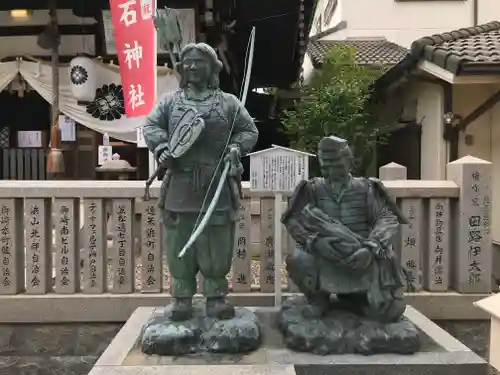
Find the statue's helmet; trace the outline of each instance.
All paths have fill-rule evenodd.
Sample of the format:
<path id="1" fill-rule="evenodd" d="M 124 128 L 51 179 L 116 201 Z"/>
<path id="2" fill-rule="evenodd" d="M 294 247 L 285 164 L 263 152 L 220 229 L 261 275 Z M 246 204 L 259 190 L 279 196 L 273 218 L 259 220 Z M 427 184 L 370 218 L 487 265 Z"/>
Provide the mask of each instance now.
<path id="1" fill-rule="evenodd" d="M 318 150 L 320 154 L 324 155 L 328 155 L 329 158 L 341 158 L 352 159 L 353 155 L 349 146 L 347 140 L 334 136 L 329 136 L 321 139 L 318 146 Z"/>
<path id="2" fill-rule="evenodd" d="M 321 139 L 318 146 L 318 158 L 324 177 L 327 177 L 331 179 L 338 179 L 342 180 L 349 175 L 352 169 L 353 161 L 353 156 L 347 140 L 334 136 L 329 136 Z"/>

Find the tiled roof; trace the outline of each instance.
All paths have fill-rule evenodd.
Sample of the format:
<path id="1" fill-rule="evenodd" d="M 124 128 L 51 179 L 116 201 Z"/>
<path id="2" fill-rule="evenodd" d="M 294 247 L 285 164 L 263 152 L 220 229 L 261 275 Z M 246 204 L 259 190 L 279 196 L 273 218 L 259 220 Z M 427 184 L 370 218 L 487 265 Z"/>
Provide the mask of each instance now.
<path id="1" fill-rule="evenodd" d="M 366 65 L 395 65 L 407 55 L 408 50 L 403 47 L 385 40 L 371 40 L 351 39 L 353 40 L 333 41 L 311 40 L 308 45 L 307 51 L 312 60 L 314 66 L 320 66 L 326 54 L 336 46 L 349 46 L 356 49 L 356 63 Z"/>
<path id="2" fill-rule="evenodd" d="M 422 38 L 414 42 L 411 47 L 411 53 L 414 58 L 426 60 L 431 62 L 455 74 L 471 74 L 478 73 L 493 65 L 500 66 L 500 22 L 496 21 L 484 25 L 468 28 L 461 29 L 454 31 Z"/>

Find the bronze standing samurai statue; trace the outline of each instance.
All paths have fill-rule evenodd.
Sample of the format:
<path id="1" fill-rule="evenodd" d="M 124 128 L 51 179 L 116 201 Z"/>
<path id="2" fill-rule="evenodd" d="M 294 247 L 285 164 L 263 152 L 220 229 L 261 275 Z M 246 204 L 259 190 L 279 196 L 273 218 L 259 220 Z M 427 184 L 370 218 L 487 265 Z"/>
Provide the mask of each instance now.
<path id="1" fill-rule="evenodd" d="M 180 87 L 177 91 L 164 95 L 148 118 L 143 130 L 146 143 L 160 164 L 168 163 L 170 167 L 161 190 L 160 204 L 163 214 L 168 267 L 172 276 L 172 294 L 174 301 L 171 320 L 178 321 L 189 319 L 192 315 L 192 298 L 196 291 L 196 276 L 200 271 L 203 276 L 203 293 L 206 298 L 206 315 L 228 320 L 234 316 L 234 308 L 227 302 L 228 284 L 226 277 L 230 270 L 233 255 L 235 220 L 238 203 L 242 169 L 240 159 L 254 147 L 259 135 L 253 120 L 243 105 L 234 95 L 223 92 L 219 87 L 219 75 L 222 65 L 212 47 L 203 43 L 187 45 L 181 52 L 178 70 L 181 78 Z M 221 183 L 220 196 L 206 226 L 193 245 L 180 257 L 180 253 L 190 238 L 214 196 L 226 161 L 230 164 L 229 177 Z"/>

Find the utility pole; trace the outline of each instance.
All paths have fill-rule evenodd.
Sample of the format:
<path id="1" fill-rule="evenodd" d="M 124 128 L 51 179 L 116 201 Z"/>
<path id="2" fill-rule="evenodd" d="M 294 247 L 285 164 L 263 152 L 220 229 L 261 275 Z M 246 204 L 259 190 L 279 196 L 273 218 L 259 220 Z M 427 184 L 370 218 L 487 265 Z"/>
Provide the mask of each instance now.
<path id="1" fill-rule="evenodd" d="M 51 119 L 50 144 L 50 150 L 47 161 L 47 172 L 51 175 L 53 179 L 60 179 L 64 172 L 64 161 L 61 146 L 61 132 L 59 126 L 59 51 L 60 37 L 58 28 L 57 9 L 57 0 L 49 0 L 50 32 L 50 36 L 52 37 L 51 50 L 52 82 L 52 96 Z"/>

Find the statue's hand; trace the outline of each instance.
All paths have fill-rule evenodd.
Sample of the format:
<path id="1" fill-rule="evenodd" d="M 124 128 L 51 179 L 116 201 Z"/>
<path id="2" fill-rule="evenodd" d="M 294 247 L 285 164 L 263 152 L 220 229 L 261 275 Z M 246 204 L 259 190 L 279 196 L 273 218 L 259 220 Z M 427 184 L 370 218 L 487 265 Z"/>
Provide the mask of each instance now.
<path id="1" fill-rule="evenodd" d="M 158 29 L 162 26 L 162 22 L 161 18 L 156 17 L 158 16 L 153 16 L 152 19 L 153 19 L 153 23 L 156 29 Z"/>
<path id="2" fill-rule="evenodd" d="M 373 254 L 366 248 L 361 248 L 354 253 L 345 260 L 347 266 L 354 270 L 364 270 L 370 265 L 373 258 Z"/>
<path id="3" fill-rule="evenodd" d="M 161 165 L 165 164 L 165 162 L 169 159 L 171 155 L 169 151 L 168 150 L 164 150 L 160 155 L 158 159 L 158 163 Z"/>
<path id="4" fill-rule="evenodd" d="M 337 256 L 338 255 L 336 251 L 334 251 L 333 247 L 336 243 L 340 241 L 338 238 L 328 237 L 319 237 L 314 240 L 313 250 L 320 254 L 328 254 L 328 258 L 331 260 L 341 261 L 341 257 Z"/>

